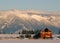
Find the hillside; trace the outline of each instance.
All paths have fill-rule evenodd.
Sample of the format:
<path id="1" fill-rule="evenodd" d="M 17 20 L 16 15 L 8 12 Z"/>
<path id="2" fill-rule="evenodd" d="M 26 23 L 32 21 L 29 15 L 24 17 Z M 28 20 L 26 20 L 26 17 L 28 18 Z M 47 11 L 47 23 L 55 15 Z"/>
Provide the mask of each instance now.
<path id="1" fill-rule="evenodd" d="M 6 10 L 4 11 L 0 11 L 0 29 L 1 33 L 2 31 L 6 33 L 15 33 L 21 30 L 22 29 L 44 29 L 46 27 L 52 30 L 53 33 L 58 33 L 58 30 L 60 30 L 60 12 L 45 12 L 32 10 Z"/>

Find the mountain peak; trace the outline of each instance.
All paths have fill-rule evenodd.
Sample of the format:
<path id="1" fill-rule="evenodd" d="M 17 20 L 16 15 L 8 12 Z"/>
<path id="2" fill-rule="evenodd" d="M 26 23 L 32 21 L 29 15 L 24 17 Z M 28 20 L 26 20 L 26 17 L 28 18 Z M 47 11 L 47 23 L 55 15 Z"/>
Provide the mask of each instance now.
<path id="1" fill-rule="evenodd" d="M 42 12 L 42 11 L 36 11 L 36 10 L 17 10 L 17 9 L 5 10 L 5 11 L 2 11 L 0 12 L 0 28 L 3 31 L 7 32 L 7 33 L 14 32 L 20 30 L 20 29 L 41 29 L 45 27 L 48 27 L 50 29 L 56 32 L 57 31 L 58 32 L 57 30 L 59 30 L 60 27 L 60 16 L 56 16 L 56 14 L 58 14 L 58 13 L 51 13 L 51 12 Z M 58 28 L 58 29 L 57 29 Z"/>

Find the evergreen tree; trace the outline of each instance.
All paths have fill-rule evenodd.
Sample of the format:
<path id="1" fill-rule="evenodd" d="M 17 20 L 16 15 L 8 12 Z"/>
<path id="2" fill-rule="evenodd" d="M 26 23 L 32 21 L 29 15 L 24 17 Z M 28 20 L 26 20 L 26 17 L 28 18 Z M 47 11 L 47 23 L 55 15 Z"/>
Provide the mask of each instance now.
<path id="1" fill-rule="evenodd" d="M 60 35 L 60 31 L 59 29 L 59 33 Z"/>
<path id="2" fill-rule="evenodd" d="M 20 32 L 19 33 L 20 35 Z"/>

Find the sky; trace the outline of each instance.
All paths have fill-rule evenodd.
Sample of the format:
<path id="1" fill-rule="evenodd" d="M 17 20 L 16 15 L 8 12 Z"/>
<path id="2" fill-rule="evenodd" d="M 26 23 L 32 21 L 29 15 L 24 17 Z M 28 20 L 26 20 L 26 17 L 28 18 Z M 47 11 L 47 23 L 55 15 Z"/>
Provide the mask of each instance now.
<path id="1" fill-rule="evenodd" d="M 46 11 L 51 11 L 56 12 L 54 11 L 60 12 L 60 0 L 0 0 L 0 10 L 7 10 L 12 9 L 25 10 L 33 10 Z"/>

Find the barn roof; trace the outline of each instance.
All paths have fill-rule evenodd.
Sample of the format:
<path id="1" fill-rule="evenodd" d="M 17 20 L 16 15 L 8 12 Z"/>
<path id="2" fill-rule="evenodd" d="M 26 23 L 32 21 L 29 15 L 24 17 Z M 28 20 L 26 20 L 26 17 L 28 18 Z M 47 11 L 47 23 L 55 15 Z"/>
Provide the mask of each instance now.
<path id="1" fill-rule="evenodd" d="M 51 30 L 47 28 L 46 28 L 41 31 L 43 32 L 51 32 Z"/>

